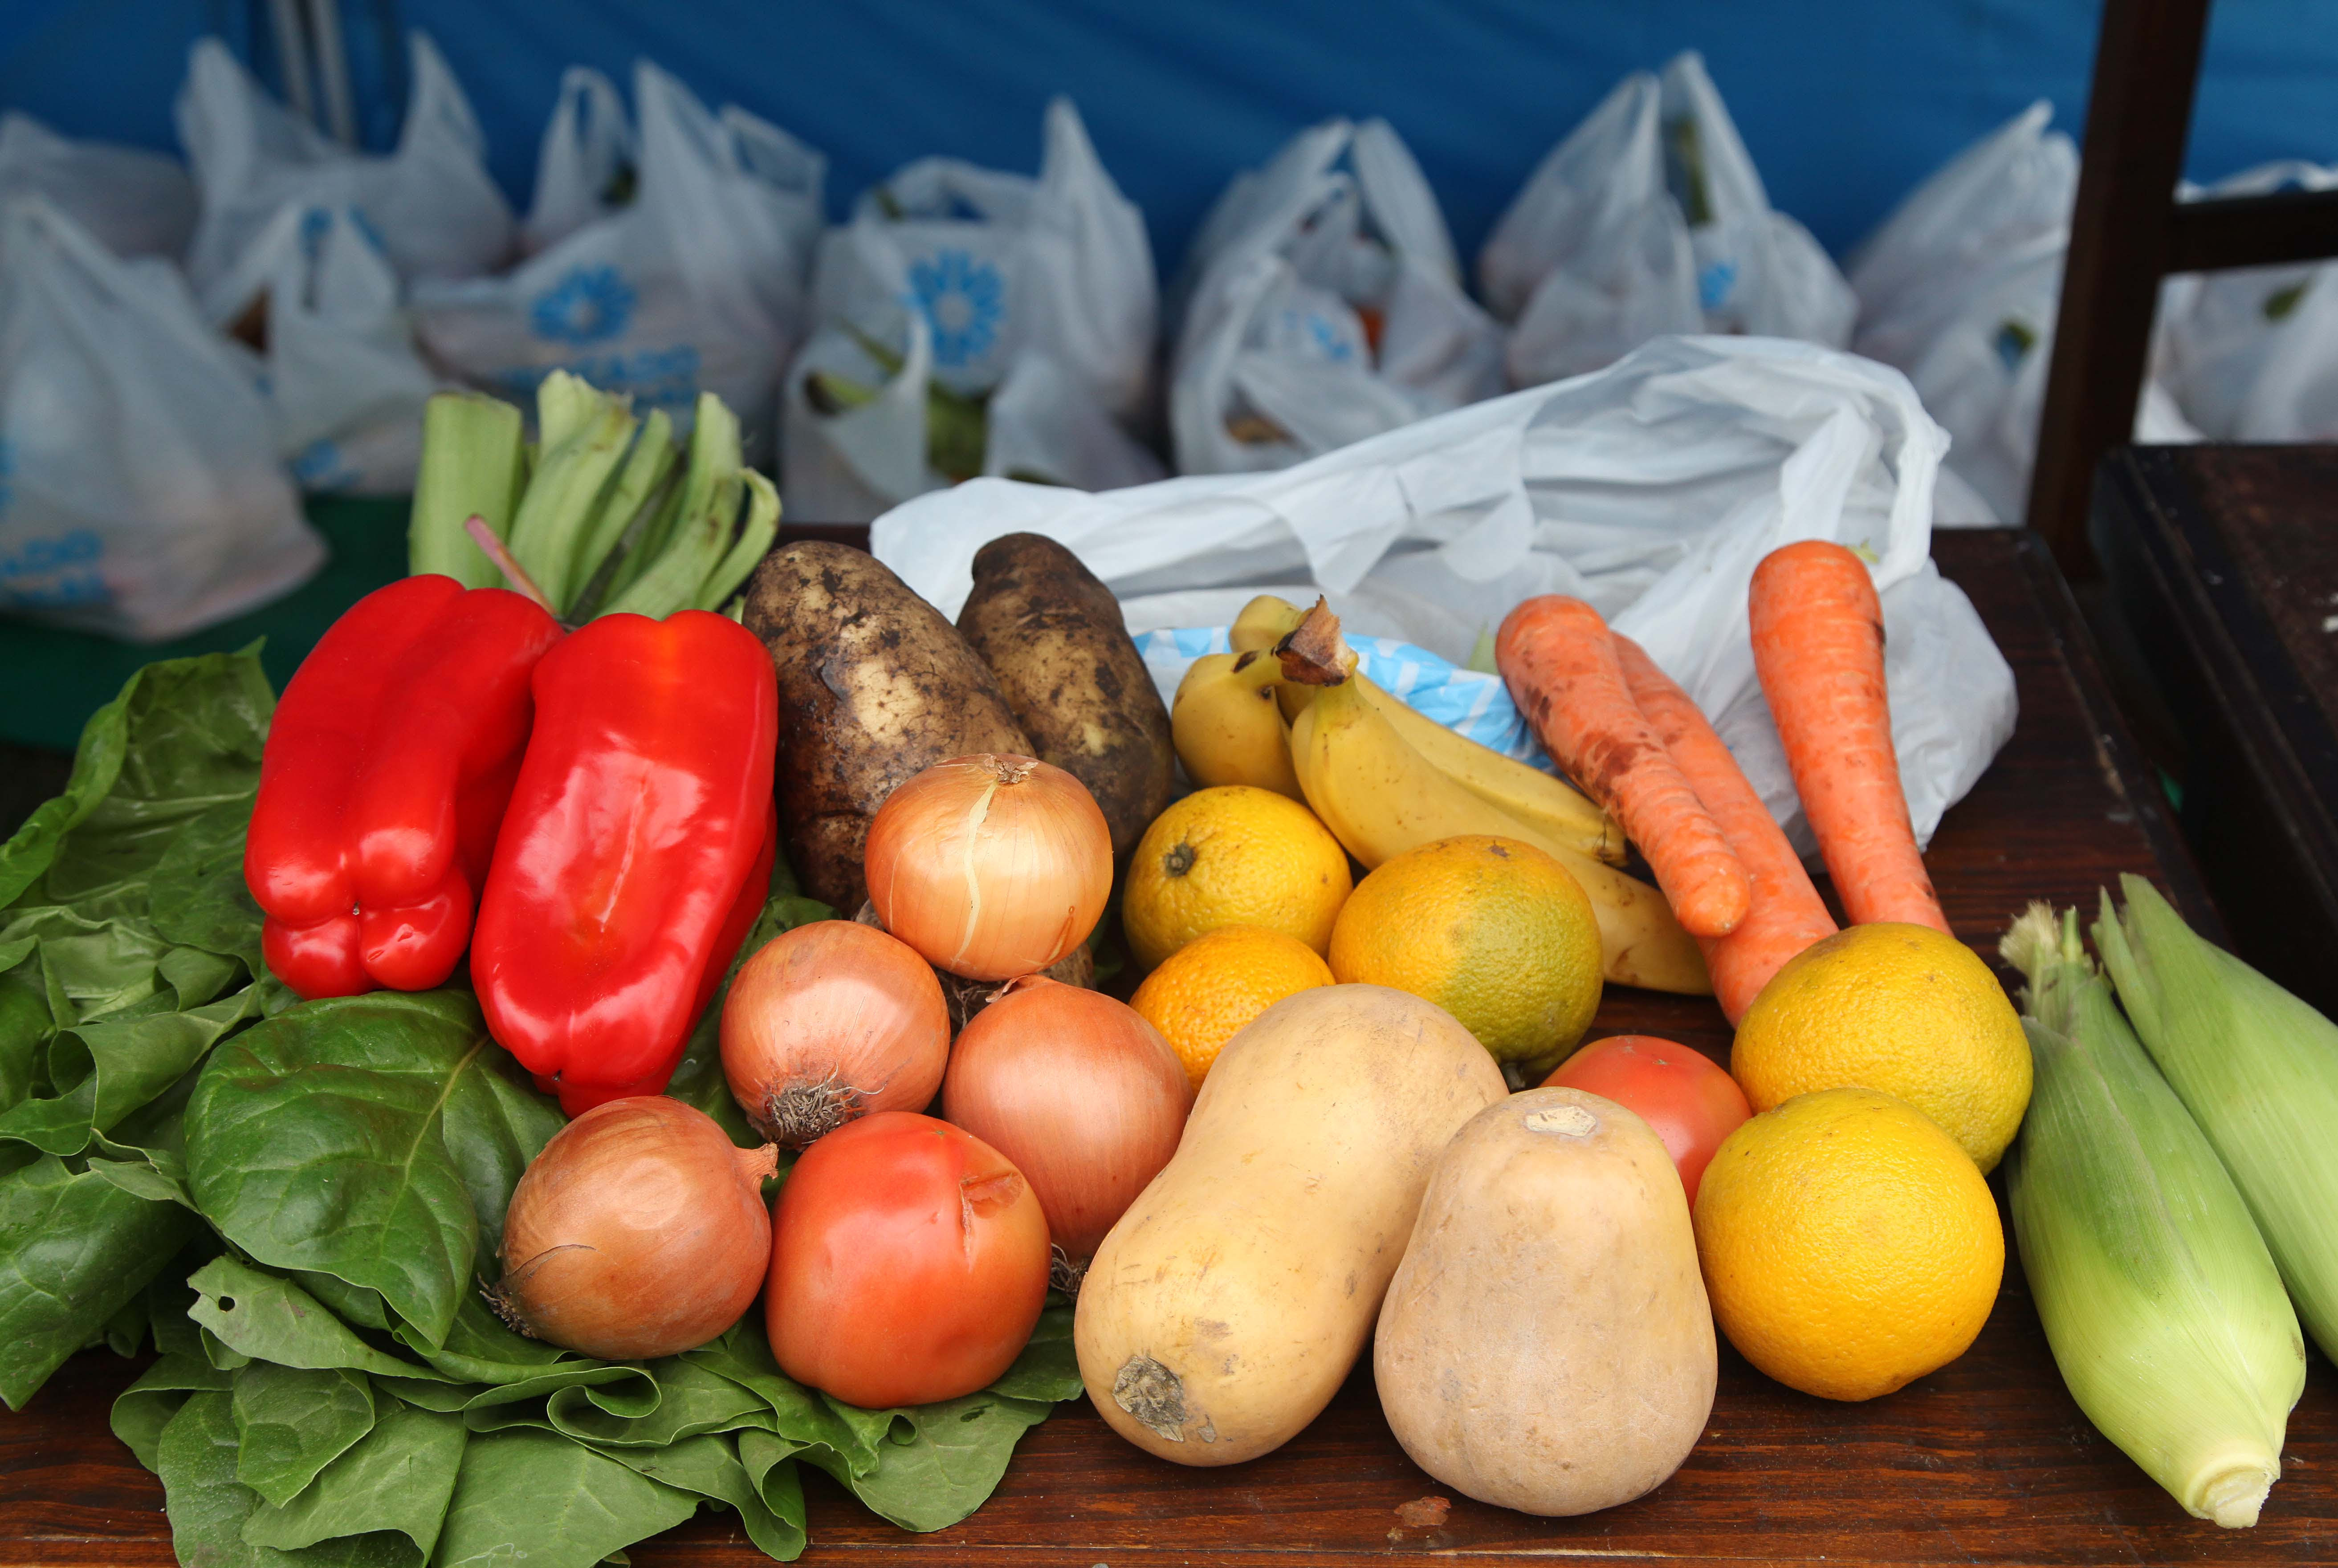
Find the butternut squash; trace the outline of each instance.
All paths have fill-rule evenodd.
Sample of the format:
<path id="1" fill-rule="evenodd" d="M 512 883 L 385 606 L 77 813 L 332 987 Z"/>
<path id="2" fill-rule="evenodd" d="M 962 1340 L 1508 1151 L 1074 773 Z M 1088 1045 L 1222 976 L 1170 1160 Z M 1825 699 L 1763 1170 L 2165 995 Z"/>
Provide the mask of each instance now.
<path id="1" fill-rule="evenodd" d="M 1478 1500 L 1535 1514 L 1568 1516 L 1616 1505 L 1652 1491 L 1676 1470 L 1695 1444 L 1712 1407 L 1716 1378 L 1715 1337 L 1682 1185 L 1663 1143 L 1640 1118 L 1612 1101 L 1577 1090 L 1553 1087 L 1515 1095 L 1476 1116 L 1449 1144 L 1433 1172 L 1415 1230 L 1380 1312 L 1373 1365 L 1383 1410 L 1402 1447 L 1429 1475 Z"/>
<path id="2" fill-rule="evenodd" d="M 1186 1465 L 1220 1465 L 1252 1459 L 1286 1442 L 1321 1412 L 1356 1363 L 1406 1243 L 1438 1153 L 1459 1126 L 1506 1094 L 1500 1069 L 1468 1031 L 1434 1004 L 1382 986 L 1342 985 L 1305 991 L 1270 1008 L 1227 1043 L 1201 1090 L 1175 1154 L 1103 1240 L 1080 1290 L 1074 1337 L 1082 1376 L 1094 1404 L 1115 1430 L 1146 1451 Z"/>

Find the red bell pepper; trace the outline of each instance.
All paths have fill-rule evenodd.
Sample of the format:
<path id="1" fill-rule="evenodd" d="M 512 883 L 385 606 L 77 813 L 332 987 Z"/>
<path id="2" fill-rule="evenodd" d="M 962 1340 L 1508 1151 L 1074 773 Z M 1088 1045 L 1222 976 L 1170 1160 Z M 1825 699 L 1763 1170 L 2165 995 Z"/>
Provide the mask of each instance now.
<path id="1" fill-rule="evenodd" d="M 662 1093 L 707 1004 L 766 898 L 777 838 L 772 789 L 777 720 L 775 669 L 761 642 L 732 621 L 707 612 L 683 611 L 662 622 L 626 612 L 602 616 L 569 636 L 535 668 L 535 722 L 480 905 L 470 969 L 489 1030 L 573 1115 L 612 1098 Z"/>
<path id="2" fill-rule="evenodd" d="M 268 968 L 304 998 L 356 995 L 379 986 L 422 990 L 444 984 L 459 961 L 469 935 L 474 902 L 529 734 L 533 705 L 529 682 L 537 660 L 561 637 L 557 622 L 530 600 L 501 589 L 467 590 L 453 578 L 431 574 L 408 577 L 367 595 L 330 627 L 289 682 L 270 724 L 245 856 L 245 881 L 266 916 L 261 946 Z"/>

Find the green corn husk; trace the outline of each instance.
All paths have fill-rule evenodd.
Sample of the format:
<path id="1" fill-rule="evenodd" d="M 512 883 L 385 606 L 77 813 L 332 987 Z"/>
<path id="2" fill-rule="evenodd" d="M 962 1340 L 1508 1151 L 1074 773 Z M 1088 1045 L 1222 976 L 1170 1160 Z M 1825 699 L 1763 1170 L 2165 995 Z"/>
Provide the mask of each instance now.
<path id="1" fill-rule="evenodd" d="M 2029 977 L 2022 999 L 2037 1077 L 2024 1127 L 2005 1164 L 2015 1240 L 2040 1318 L 2064 1381 L 2090 1420 L 2193 1514 L 2228 1528 L 2253 1525 L 2279 1469 L 2287 1415 L 2304 1389 L 2304 1353 L 2296 1317 L 2241 1193 L 2180 1099 L 2155 1068 L 2078 943 L 2077 915 L 2034 904 L 2004 938 L 2001 955 Z"/>
<path id="2" fill-rule="evenodd" d="M 2254 1216 L 2307 1331 L 2326 1355 L 2338 1358 L 2338 1025 L 2238 958 L 2197 937 L 2148 881 L 2124 876 L 2125 913 L 2115 914 L 2107 892 L 2092 934 L 2123 1004 L 2155 1061 L 2216 1150 Z"/>
<path id="3" fill-rule="evenodd" d="M 409 523 L 409 571 L 414 573 L 439 573 L 455 578 L 469 588 L 501 585 L 502 573 L 465 532 L 468 517 L 478 514 L 499 537 L 506 537 L 526 482 L 526 466 L 520 409 L 498 399 L 475 393 L 439 393 L 428 399 L 424 416 L 424 437 Z"/>

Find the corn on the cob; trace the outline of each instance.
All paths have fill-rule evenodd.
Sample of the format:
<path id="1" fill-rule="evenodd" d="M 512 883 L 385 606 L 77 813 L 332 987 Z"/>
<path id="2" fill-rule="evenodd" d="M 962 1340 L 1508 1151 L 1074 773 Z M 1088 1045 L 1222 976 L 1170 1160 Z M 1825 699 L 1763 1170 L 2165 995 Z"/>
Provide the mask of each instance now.
<path id="1" fill-rule="evenodd" d="M 2307 1331 L 2326 1355 L 2338 1358 L 2338 1025 L 2244 962 L 2198 937 L 2149 883 L 2132 875 L 2122 878 L 2127 906 L 2116 916 L 2107 893 L 2092 934 L 2123 1004 L 2150 1054 L 2215 1149 L 2255 1218 Z"/>
<path id="2" fill-rule="evenodd" d="M 2048 907 L 2035 904 L 2005 937 L 2002 955 L 2029 977 L 2022 997 L 2037 1078 L 2025 1125 L 2005 1164 L 2015 1238 L 2038 1310 L 2064 1381 L 2090 1420 L 2192 1514 L 2227 1527 L 2252 1525 L 2278 1472 L 2287 1414 L 2303 1390 L 2305 1359 L 2296 1318 L 2242 1197 L 2205 1136 L 2147 1057 L 2079 946 L 2075 909 L 2058 923 Z"/>

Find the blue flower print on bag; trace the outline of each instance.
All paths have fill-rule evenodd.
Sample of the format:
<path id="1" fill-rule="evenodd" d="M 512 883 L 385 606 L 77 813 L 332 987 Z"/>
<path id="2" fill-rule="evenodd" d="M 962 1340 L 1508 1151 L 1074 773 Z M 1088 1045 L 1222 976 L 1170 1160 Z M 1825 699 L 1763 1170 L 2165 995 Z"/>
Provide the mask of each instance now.
<path id="1" fill-rule="evenodd" d="M 1005 283 L 997 267 L 961 250 L 948 249 L 910 265 L 908 274 L 918 305 L 930 325 L 935 362 L 954 368 L 981 358 L 995 344 L 1005 312 Z"/>
<path id="2" fill-rule="evenodd" d="M 634 290 L 617 269 L 604 265 L 575 268 L 534 300 L 530 308 L 530 324 L 539 338 L 578 345 L 603 341 L 624 332 L 637 301 Z"/>
<path id="3" fill-rule="evenodd" d="M 1713 263 L 1698 273 L 1697 281 L 1700 307 L 1706 311 L 1718 310 L 1730 298 L 1738 278 L 1738 266 L 1734 260 L 1724 259 Z"/>

